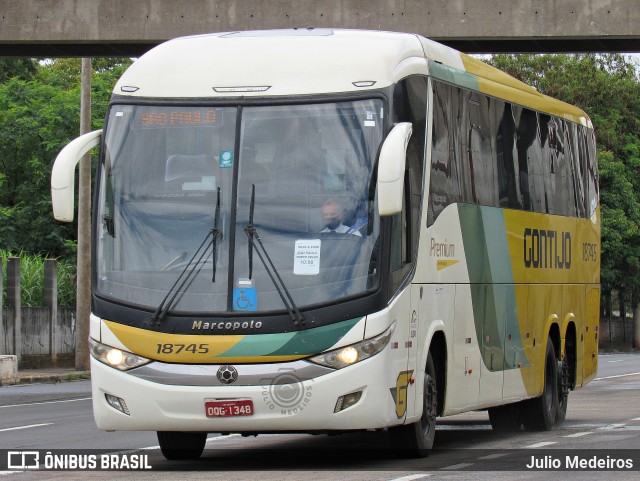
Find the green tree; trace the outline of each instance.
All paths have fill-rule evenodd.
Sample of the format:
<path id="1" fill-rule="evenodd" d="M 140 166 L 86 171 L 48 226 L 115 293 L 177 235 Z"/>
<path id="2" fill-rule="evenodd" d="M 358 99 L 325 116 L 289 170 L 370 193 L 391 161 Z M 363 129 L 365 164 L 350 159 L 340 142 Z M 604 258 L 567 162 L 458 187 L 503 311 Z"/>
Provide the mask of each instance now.
<path id="1" fill-rule="evenodd" d="M 80 59 L 60 59 L 38 62 L 23 59 L 13 63 L 12 77 L 0 78 L 0 248 L 9 250 L 36 253 L 47 253 L 54 256 L 71 257 L 75 255 L 74 244 L 76 233 L 73 225 L 57 223 L 52 219 L 50 197 L 50 177 L 51 167 L 56 156 L 63 146 L 79 134 L 80 83 Z M 92 125 L 97 129 L 103 124 L 107 106 L 113 86 L 125 68 L 132 62 L 128 59 L 100 59 L 95 61 L 96 66 L 92 79 Z"/>
<path id="2" fill-rule="evenodd" d="M 34 59 L 15 57 L 0 57 L 0 83 L 4 82 L 12 78 L 18 78 L 24 80 L 30 80 L 37 73 L 37 63 Z"/>

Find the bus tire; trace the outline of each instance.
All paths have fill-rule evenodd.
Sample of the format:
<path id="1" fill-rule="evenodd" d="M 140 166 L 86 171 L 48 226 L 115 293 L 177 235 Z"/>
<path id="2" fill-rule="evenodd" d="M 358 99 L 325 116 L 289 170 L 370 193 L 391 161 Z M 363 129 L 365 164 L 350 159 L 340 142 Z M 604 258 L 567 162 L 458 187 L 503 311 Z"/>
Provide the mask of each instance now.
<path id="1" fill-rule="evenodd" d="M 519 431 L 522 426 L 521 403 L 518 402 L 490 408 L 489 407 L 488 412 L 491 425 L 494 431 L 504 433 Z"/>
<path id="2" fill-rule="evenodd" d="M 437 388 L 435 366 L 430 352 L 429 351 L 424 376 L 424 381 L 423 410 L 421 418 L 417 422 L 407 425 L 398 426 L 390 428 L 389 431 L 394 450 L 399 457 L 408 458 L 414 458 L 425 457 L 429 455 L 434 443 L 436 427 L 436 414 L 438 409 L 437 402 L 438 404 Z"/>
<path id="3" fill-rule="evenodd" d="M 207 436 L 207 432 L 164 432 L 158 431 L 157 436 L 162 453 L 167 460 L 190 460 L 199 458 L 203 452 Z"/>
<path id="4" fill-rule="evenodd" d="M 566 349 L 561 361 L 557 361 L 558 391 L 558 404 L 555 421 L 556 426 L 563 423 L 566 417 L 568 402 L 568 398 L 570 387 L 570 368 L 567 356 Z"/>
<path id="5" fill-rule="evenodd" d="M 522 418 L 525 428 L 529 431 L 548 431 L 554 428 L 558 409 L 558 365 L 554 347 L 550 336 L 547 340 L 544 367 L 544 383 L 542 395 L 536 398 L 523 402 Z"/>

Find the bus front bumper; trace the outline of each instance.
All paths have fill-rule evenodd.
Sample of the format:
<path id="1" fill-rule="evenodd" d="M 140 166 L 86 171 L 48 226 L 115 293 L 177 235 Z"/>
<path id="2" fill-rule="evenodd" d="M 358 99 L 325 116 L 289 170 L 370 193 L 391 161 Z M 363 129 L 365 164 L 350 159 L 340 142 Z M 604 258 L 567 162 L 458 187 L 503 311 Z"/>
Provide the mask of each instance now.
<path id="1" fill-rule="evenodd" d="M 288 370 L 285 364 L 257 365 L 261 370 L 279 374 L 252 379 L 253 385 L 221 385 L 213 376 L 222 366 L 182 365 L 179 369 L 188 371 L 201 380 L 194 383 L 192 376 L 185 376 L 191 380 L 180 385 L 180 376 L 176 375 L 168 381 L 168 377 L 140 376 L 136 369 L 124 373 L 91 358 L 93 406 L 96 424 L 102 430 L 115 430 L 234 432 L 258 433 L 262 432 L 321 431 L 363 429 L 378 429 L 403 422 L 396 414 L 396 404 L 392 392 L 395 387 L 395 375 L 389 372 L 388 349 L 375 356 L 341 370 L 328 370 L 320 376 L 311 378 L 298 377 L 299 370 Z M 221 417 L 207 417 L 206 403 L 218 400 L 251 400 L 250 414 L 245 410 L 238 415 Z M 339 397 L 358 392 L 362 394 L 356 404 L 335 413 Z M 128 414 L 113 406 L 114 398 L 122 401 Z M 203 373 L 212 378 L 209 385 L 192 385 L 202 383 Z"/>

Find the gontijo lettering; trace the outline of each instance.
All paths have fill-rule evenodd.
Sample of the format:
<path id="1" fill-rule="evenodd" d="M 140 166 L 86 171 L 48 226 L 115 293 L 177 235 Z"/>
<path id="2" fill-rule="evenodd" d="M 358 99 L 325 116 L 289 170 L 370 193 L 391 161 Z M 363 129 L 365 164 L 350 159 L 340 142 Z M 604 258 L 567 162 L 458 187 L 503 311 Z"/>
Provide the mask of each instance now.
<path id="1" fill-rule="evenodd" d="M 526 268 L 557 269 L 571 269 L 572 256 L 571 232 L 560 232 L 553 230 L 544 230 L 525 228 L 523 240 L 524 250 L 524 264 Z"/>

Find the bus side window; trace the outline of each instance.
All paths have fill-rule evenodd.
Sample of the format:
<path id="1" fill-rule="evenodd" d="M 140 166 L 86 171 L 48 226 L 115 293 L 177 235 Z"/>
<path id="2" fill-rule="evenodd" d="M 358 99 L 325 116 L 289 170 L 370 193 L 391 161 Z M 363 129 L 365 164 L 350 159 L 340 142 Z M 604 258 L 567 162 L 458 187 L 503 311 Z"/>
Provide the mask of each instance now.
<path id="1" fill-rule="evenodd" d="M 409 171 L 405 172 L 405 194 L 403 197 L 403 202 L 402 211 L 391 218 L 392 222 L 391 235 L 391 247 L 390 270 L 392 272 L 400 270 L 411 261 L 410 257 L 409 234 L 409 225 L 407 217 L 407 197 L 409 194 Z"/>
<path id="2" fill-rule="evenodd" d="M 399 286 L 409 272 L 405 267 L 409 267 L 415 258 L 420 218 L 420 209 L 422 197 L 426 132 L 426 122 L 428 87 L 428 81 L 426 77 L 416 75 L 408 77 L 397 84 L 394 90 L 393 101 L 393 123 L 410 122 L 413 127 L 413 132 L 407 147 L 406 167 L 404 183 L 404 191 L 402 212 L 392 217 L 391 256 L 390 262 L 391 272 L 396 272 L 393 283 L 395 287 Z"/>

